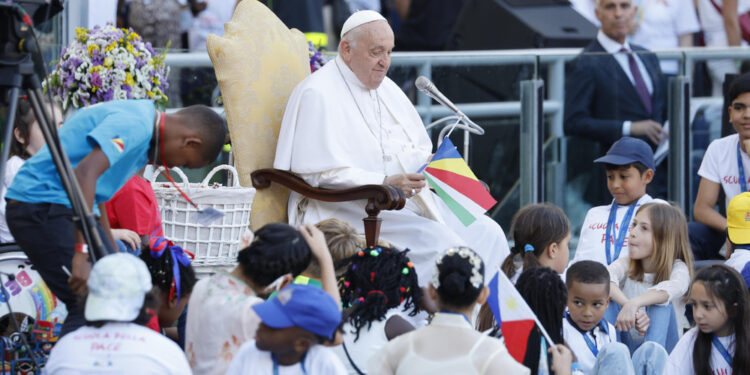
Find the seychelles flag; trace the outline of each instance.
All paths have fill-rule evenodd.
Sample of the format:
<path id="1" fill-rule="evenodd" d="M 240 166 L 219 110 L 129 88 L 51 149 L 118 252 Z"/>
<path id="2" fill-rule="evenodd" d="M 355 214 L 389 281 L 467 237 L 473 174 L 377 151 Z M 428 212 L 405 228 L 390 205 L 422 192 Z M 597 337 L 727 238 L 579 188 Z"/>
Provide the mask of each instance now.
<path id="1" fill-rule="evenodd" d="M 544 334 L 546 334 L 540 324 L 538 326 L 536 316 L 516 289 L 507 277 L 502 271 L 498 271 L 489 283 L 490 295 L 488 299 L 488 303 L 501 330 L 508 351 L 517 362 L 522 363 L 526 355 L 529 337 L 534 327 L 539 326 Z"/>
<path id="2" fill-rule="evenodd" d="M 431 187 L 465 226 L 469 226 L 480 216 L 497 203 L 476 177 L 458 152 L 452 142 L 446 137 L 430 161 L 422 171 Z"/>

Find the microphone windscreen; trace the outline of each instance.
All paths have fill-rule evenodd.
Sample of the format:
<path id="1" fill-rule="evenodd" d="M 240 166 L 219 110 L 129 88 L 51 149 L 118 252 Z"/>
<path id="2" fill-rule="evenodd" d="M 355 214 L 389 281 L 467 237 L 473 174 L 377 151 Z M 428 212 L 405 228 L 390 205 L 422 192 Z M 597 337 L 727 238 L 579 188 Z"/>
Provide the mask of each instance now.
<path id="1" fill-rule="evenodd" d="M 430 86 L 432 86 L 432 82 L 430 80 L 423 76 L 419 76 L 416 80 L 415 84 L 418 89 L 422 91 L 430 91 Z"/>

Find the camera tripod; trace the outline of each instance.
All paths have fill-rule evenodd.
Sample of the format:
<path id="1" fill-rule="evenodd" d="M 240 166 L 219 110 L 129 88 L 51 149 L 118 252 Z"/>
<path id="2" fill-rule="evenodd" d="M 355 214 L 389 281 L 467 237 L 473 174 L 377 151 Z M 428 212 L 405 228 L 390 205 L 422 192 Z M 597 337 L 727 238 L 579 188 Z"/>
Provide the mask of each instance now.
<path id="1" fill-rule="evenodd" d="M 97 228 L 97 219 L 87 205 L 70 162 L 62 147 L 58 137 L 57 129 L 42 101 L 42 86 L 40 80 L 34 73 L 34 66 L 31 53 L 39 48 L 30 37 L 33 32 L 29 20 L 24 19 L 25 12 L 18 4 L 10 3 L 0 3 L 0 18 L 13 23 L 7 35 L 0 35 L 6 44 L 0 51 L 0 104 L 7 106 L 8 114 L 3 133 L 2 155 L 0 157 L 0 176 L 4 176 L 6 164 L 9 154 L 11 138 L 20 93 L 22 89 L 26 91 L 39 126 L 43 134 L 51 156 L 71 204 L 74 225 L 80 229 L 86 242 L 91 250 L 89 254 L 92 262 L 108 253 Z M 14 51 L 8 52 L 8 45 L 13 46 Z M 13 40 L 14 35 L 19 41 Z"/>

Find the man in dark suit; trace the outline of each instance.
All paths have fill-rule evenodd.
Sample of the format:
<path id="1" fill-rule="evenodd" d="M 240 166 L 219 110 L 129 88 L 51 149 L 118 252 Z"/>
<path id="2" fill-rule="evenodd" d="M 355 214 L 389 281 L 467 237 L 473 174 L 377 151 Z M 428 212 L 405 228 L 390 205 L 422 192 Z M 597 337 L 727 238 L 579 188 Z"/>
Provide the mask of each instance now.
<path id="1" fill-rule="evenodd" d="M 666 119 L 666 84 L 662 75 L 657 57 L 641 47 L 629 44 L 626 39 L 636 11 L 631 0 L 597 0 L 596 15 L 602 25 L 596 37 L 571 64 L 566 80 L 564 131 L 566 135 L 573 135 L 593 140 L 600 144 L 599 154 L 603 154 L 616 140 L 627 135 L 645 140 L 654 148 L 668 136 L 662 125 Z M 657 176 L 654 182 L 655 195 L 662 196 L 666 194 L 666 174 L 657 169 Z M 586 195 L 592 204 L 601 204 L 610 199 L 605 189 L 598 189 L 606 193 L 603 197 L 600 192 Z M 603 172 L 593 176 L 594 184 L 604 182 Z"/>

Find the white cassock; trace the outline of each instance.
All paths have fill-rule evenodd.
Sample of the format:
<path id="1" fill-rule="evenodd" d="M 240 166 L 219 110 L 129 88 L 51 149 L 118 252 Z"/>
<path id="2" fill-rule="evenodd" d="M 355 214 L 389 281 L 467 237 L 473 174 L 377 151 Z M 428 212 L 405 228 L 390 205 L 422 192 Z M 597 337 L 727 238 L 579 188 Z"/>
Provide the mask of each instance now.
<path id="1" fill-rule="evenodd" d="M 387 175 L 416 172 L 431 156 L 432 143 L 416 110 L 398 86 L 386 77 L 377 90 L 368 90 L 358 79 L 341 58 L 337 57 L 300 83 L 291 94 L 281 126 L 274 164 L 275 168 L 295 172 L 312 186 L 334 189 L 348 188 L 366 184 L 382 184 Z M 397 211 L 381 211 L 382 224 L 379 238 L 397 247 L 410 249 L 409 257 L 415 265 L 421 286 L 428 285 L 431 275 L 435 256 L 450 247 L 467 246 L 476 251 L 485 262 L 486 276 L 494 274 L 496 268 L 510 252 L 503 229 L 489 217 L 483 216 L 468 227 L 463 225 L 437 195 L 425 188 L 415 197 L 408 200 L 404 209 Z M 347 221 L 360 233 L 364 233 L 365 200 L 331 203 L 308 199 L 292 191 L 288 207 L 290 224 L 314 223 L 333 217 Z"/>

